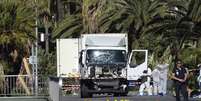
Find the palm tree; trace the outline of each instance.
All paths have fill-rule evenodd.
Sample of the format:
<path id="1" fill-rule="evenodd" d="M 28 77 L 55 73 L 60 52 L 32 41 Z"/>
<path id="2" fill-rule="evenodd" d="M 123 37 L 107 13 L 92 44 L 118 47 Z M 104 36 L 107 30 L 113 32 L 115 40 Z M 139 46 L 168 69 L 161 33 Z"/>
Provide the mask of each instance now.
<path id="1" fill-rule="evenodd" d="M 201 26 L 199 24 L 201 21 L 201 15 L 200 17 L 201 11 L 201 4 L 200 0 L 187 0 L 179 1 L 181 0 L 175 1 L 176 0 L 171 0 L 167 2 L 169 5 L 169 11 L 171 18 L 174 18 L 168 23 L 164 25 L 168 27 L 163 27 L 165 30 L 164 38 L 165 36 L 171 44 L 172 42 L 172 52 L 175 58 L 175 60 L 180 57 L 177 56 L 179 55 L 181 50 L 184 49 L 184 44 L 187 42 L 192 41 L 196 42 L 200 37 L 200 33 L 201 31 L 199 30 Z"/>
<path id="2" fill-rule="evenodd" d="M 56 25 L 53 30 L 53 36 L 52 34 L 53 39 L 60 38 L 65 38 L 70 36 L 74 34 L 75 33 L 79 33 L 81 32 L 83 28 L 81 27 L 83 27 L 82 22 L 81 10 L 82 2 L 80 1 L 69 1 L 74 3 L 78 6 L 78 9 L 80 9 L 76 12 L 77 13 L 72 15 L 66 14 L 64 18 L 58 22 L 56 22 Z M 62 3 L 65 4 L 69 3 L 70 2 L 67 0 Z M 60 1 L 60 4 L 63 4 L 61 3 Z"/>
<path id="3" fill-rule="evenodd" d="M 28 0 L 27 1 L 21 0 L 16 1 L 10 0 L 1 0 L 0 3 L 0 42 L 1 52 L 0 50 L 1 60 L 2 60 L 9 64 L 14 62 L 15 63 L 19 63 L 20 65 L 20 59 L 16 59 L 18 58 L 28 54 L 29 53 L 28 46 L 29 48 L 29 44 L 34 38 L 33 33 L 34 23 L 34 19 L 33 10 L 30 3 L 28 3 Z M 13 69 L 9 72 L 15 73 L 14 72 L 18 70 L 19 69 Z"/>
<path id="4" fill-rule="evenodd" d="M 38 11 L 37 13 L 39 14 L 37 15 L 39 19 L 39 27 L 44 28 L 45 30 L 45 46 L 46 54 L 50 53 L 49 52 L 49 35 L 50 37 L 49 32 L 49 30 L 52 26 L 52 17 L 50 11 L 50 0 L 36 0 L 36 4 Z"/>
<path id="5" fill-rule="evenodd" d="M 158 46 L 158 49 L 157 47 L 153 49 L 156 53 L 160 51 L 162 52 L 162 57 L 164 54 L 169 55 L 166 53 L 172 54 L 175 58 L 176 60 L 179 53 L 179 52 L 187 40 L 195 40 L 195 38 L 198 38 L 200 31 L 200 26 L 198 26 L 200 22 L 200 1 L 198 0 L 185 0 L 181 1 L 181 0 L 176 1 L 174 0 L 165 1 L 155 0 L 148 0 L 144 1 L 138 0 L 121 0 L 116 3 L 119 8 L 118 9 L 117 8 L 115 13 L 111 13 L 107 15 L 105 19 L 113 19 L 108 21 L 107 21 L 106 25 L 111 27 L 107 27 L 108 29 L 115 28 L 120 31 L 127 32 L 129 33 L 130 37 L 130 43 L 134 41 L 134 47 L 137 48 L 139 47 L 142 48 L 150 49 L 149 43 L 146 48 L 144 45 L 145 45 L 150 42 L 153 43 L 153 42 L 145 40 L 147 36 L 150 40 L 151 37 L 155 37 L 155 40 L 161 37 L 161 41 Z M 170 49 L 168 48 L 169 52 L 163 53 L 166 49 L 166 47 L 170 47 Z M 165 44 L 165 47 L 161 46 Z M 174 8 L 177 7 L 176 9 Z M 170 58 L 172 57 L 171 55 Z"/>
<path id="6" fill-rule="evenodd" d="M 109 16 L 105 16 L 106 21 L 102 21 L 105 23 L 101 26 L 105 26 L 103 25 L 110 26 L 105 30 L 109 31 L 113 31 L 115 30 L 118 32 L 125 32 L 129 33 L 129 40 L 130 46 L 129 44 L 130 50 L 133 42 L 133 48 L 142 48 L 144 47 L 139 47 L 139 42 L 138 42 L 144 35 L 148 34 L 148 31 L 149 27 L 154 27 L 153 24 L 154 23 L 153 21 L 157 18 L 162 18 L 166 15 L 167 11 L 167 7 L 165 3 L 161 2 L 158 0 L 117 0 L 119 1 L 115 1 L 115 6 L 113 10 L 114 13 L 108 12 L 110 14 L 106 14 Z M 111 20 L 106 20 L 109 19 Z"/>
<path id="7" fill-rule="evenodd" d="M 172 60 L 178 60 L 176 59 L 181 58 L 185 60 L 188 60 L 187 62 L 190 63 L 195 63 L 194 60 L 196 60 L 189 57 L 190 56 L 196 56 L 195 53 L 199 51 L 191 51 L 191 54 L 193 55 L 188 55 L 188 57 L 186 57 L 189 51 L 188 50 L 192 48 L 196 50 L 194 46 L 198 46 L 195 44 L 199 43 L 197 42 L 200 38 L 200 24 L 199 26 L 200 20 L 200 16 L 199 16 L 201 13 L 199 9 L 200 9 L 200 1 L 198 0 L 168 0 L 166 2 L 168 6 L 168 13 L 169 15 L 162 19 L 158 19 L 157 20 L 154 24 L 158 27 L 154 27 L 156 28 L 150 30 L 150 31 L 154 31 L 158 34 L 162 35 L 163 43 L 165 42 L 164 48 L 165 50 L 165 47 L 170 47 L 169 54 L 170 57 L 172 57 Z M 196 43 L 193 45 L 189 45 L 192 47 L 188 47 L 190 46 L 188 45 L 193 43 Z M 165 23 L 160 24 L 161 20 Z M 191 62 L 189 62 L 189 58 L 190 60 L 191 58 Z M 174 61 L 172 66 L 175 64 Z"/>
<path id="8" fill-rule="evenodd" d="M 54 38 L 58 38 L 60 37 L 64 38 L 69 37 L 73 37 L 78 34 L 82 33 L 111 32 L 124 32 L 128 33 L 129 37 L 129 44 L 130 49 L 133 48 L 147 49 L 151 50 L 152 54 L 158 58 L 158 53 L 162 53 L 162 57 L 169 57 L 171 60 L 174 56 L 176 59 L 179 53 L 184 44 L 187 40 L 193 40 L 199 36 L 200 30 L 200 0 L 170 0 L 166 1 L 156 0 L 110 0 L 87 0 L 79 1 L 75 1 L 69 1 L 75 3 L 78 7 L 75 14 L 69 15 L 70 14 L 65 15 L 65 19 L 59 22 L 54 30 Z"/>
<path id="9" fill-rule="evenodd" d="M 133 42 L 133 48 L 148 48 L 150 49 L 149 45 L 148 45 L 144 47 L 145 44 L 140 44 L 140 40 L 142 43 L 144 39 L 148 36 L 152 33 L 156 32 L 150 30 L 153 29 L 163 24 L 161 19 L 161 23 L 156 22 L 158 18 L 163 19 L 166 14 L 168 9 L 166 4 L 157 0 L 154 1 L 150 0 L 121 0 L 117 1 L 113 0 L 106 0 L 108 1 L 102 0 L 103 1 L 98 0 L 94 0 L 89 2 L 89 0 L 85 0 L 82 2 L 77 0 L 75 4 L 79 6 L 78 13 L 71 15 L 66 15 L 65 19 L 59 23 L 57 28 L 54 31 L 54 38 L 58 38 L 60 37 L 65 38 L 73 35 L 77 33 L 87 33 L 102 32 L 100 33 L 109 32 L 113 32 L 111 33 L 118 32 L 124 32 L 129 33 L 130 48 L 130 50 Z M 148 35 L 147 34 L 147 33 L 151 33 Z"/>
<path id="10" fill-rule="evenodd" d="M 54 40 L 56 38 L 62 38 L 78 36 L 81 34 L 86 33 L 95 33 L 102 32 L 99 27 L 101 23 L 100 19 L 102 18 L 102 14 L 104 13 L 106 9 L 110 7 L 111 2 L 113 2 L 114 1 L 106 0 L 74 0 L 76 1 L 72 0 L 70 2 L 72 2 L 76 5 L 78 6 L 76 11 L 75 14 L 66 14 L 64 19 L 58 23 L 54 30 L 53 35 Z M 66 2 L 68 3 L 69 1 L 68 0 Z"/>

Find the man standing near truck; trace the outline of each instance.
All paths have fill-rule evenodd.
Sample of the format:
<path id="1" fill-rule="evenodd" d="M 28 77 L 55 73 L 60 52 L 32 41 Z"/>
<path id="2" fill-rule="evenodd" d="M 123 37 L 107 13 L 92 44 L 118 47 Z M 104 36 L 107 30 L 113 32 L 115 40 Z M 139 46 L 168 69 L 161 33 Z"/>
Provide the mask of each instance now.
<path id="1" fill-rule="evenodd" d="M 165 61 L 166 60 L 162 59 L 161 60 L 157 66 L 157 67 L 160 72 L 159 75 L 160 73 L 159 78 L 159 95 L 164 96 L 162 95 L 166 95 L 167 91 L 167 80 L 168 76 L 167 78 L 168 70 L 168 68 L 169 64 L 165 63 Z"/>
<path id="2" fill-rule="evenodd" d="M 146 78 L 146 81 L 143 82 L 142 80 L 143 83 L 140 85 L 139 94 L 141 96 L 145 95 L 144 94 L 145 89 L 146 90 L 148 95 L 150 95 L 148 96 L 152 95 L 152 91 L 150 83 L 151 83 L 151 74 L 152 72 L 150 68 L 148 68 L 146 72 L 142 77 L 142 78 Z"/>
<path id="3" fill-rule="evenodd" d="M 153 95 L 158 95 L 159 91 L 160 77 L 160 70 L 159 72 L 158 67 L 157 67 L 153 70 L 152 74 L 153 82 Z"/>
<path id="4" fill-rule="evenodd" d="M 176 101 L 180 101 L 180 92 L 181 92 L 184 98 L 184 101 L 188 101 L 187 85 L 186 81 L 188 72 L 186 70 L 184 66 L 182 66 L 182 63 L 179 59 L 176 63 L 176 68 L 175 66 L 172 72 L 172 79 L 174 80 L 175 86 L 176 97 Z"/>

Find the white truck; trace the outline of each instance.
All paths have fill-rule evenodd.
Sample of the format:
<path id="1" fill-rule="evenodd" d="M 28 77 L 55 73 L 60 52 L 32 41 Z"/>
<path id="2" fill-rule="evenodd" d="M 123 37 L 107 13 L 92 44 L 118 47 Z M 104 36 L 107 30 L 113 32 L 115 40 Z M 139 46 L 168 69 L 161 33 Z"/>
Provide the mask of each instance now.
<path id="1" fill-rule="evenodd" d="M 80 94 L 82 98 L 88 97 L 92 97 L 93 94 L 100 94 L 105 93 L 114 94 L 114 96 L 126 96 L 128 92 L 129 81 L 134 81 L 139 79 L 144 73 L 147 69 L 147 62 L 148 50 L 132 50 L 130 54 L 128 54 L 128 41 L 127 34 L 117 33 L 111 34 L 105 33 L 103 34 L 83 34 L 80 38 L 76 39 L 57 39 L 57 56 L 58 76 L 64 76 L 68 77 L 69 74 L 74 74 L 70 72 L 74 72 L 76 75 L 79 71 L 80 77 Z M 67 57 L 67 53 L 69 54 Z M 79 54 L 79 59 L 78 57 Z"/>

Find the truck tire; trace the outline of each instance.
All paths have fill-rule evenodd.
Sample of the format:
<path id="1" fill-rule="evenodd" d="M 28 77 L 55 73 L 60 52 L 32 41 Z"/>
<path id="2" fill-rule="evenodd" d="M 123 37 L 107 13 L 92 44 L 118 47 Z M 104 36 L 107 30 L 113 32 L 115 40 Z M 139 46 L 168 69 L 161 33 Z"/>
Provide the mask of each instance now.
<path id="1" fill-rule="evenodd" d="M 121 93 L 120 92 L 120 96 L 127 96 L 128 92 L 128 89 L 125 89 L 125 92 Z"/>
<path id="2" fill-rule="evenodd" d="M 128 93 L 121 93 L 120 96 L 127 96 Z"/>
<path id="3" fill-rule="evenodd" d="M 119 97 L 121 95 L 118 93 L 114 93 L 113 96 L 115 97 Z"/>
<path id="4" fill-rule="evenodd" d="M 86 85 L 84 84 L 82 84 L 81 87 L 81 95 L 80 93 L 81 98 L 87 98 L 92 97 L 92 94 L 88 92 L 88 89 Z"/>
<path id="5" fill-rule="evenodd" d="M 114 95 L 112 96 L 116 97 L 123 96 L 127 96 L 128 93 L 114 93 Z"/>

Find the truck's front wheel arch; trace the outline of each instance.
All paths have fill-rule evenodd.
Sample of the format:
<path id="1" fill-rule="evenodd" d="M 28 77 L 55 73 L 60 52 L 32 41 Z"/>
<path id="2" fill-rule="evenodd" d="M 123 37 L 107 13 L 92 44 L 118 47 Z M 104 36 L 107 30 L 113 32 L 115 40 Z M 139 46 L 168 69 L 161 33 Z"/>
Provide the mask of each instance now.
<path id="1" fill-rule="evenodd" d="M 81 98 L 87 98 L 92 97 L 92 93 L 89 93 L 88 90 L 89 90 L 85 83 L 80 83 L 80 94 Z"/>

